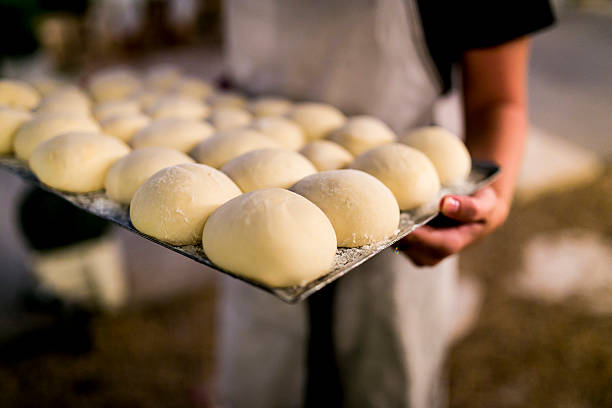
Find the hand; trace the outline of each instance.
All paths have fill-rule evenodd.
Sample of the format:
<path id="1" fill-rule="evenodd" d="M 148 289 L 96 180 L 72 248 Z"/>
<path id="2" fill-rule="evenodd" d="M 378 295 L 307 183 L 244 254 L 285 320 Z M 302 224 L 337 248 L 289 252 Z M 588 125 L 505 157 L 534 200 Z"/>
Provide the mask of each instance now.
<path id="1" fill-rule="evenodd" d="M 398 248 L 411 258 L 414 263 L 419 266 L 433 266 L 447 257 L 460 251 L 467 246 L 496 229 L 504 222 L 508 215 L 509 205 L 505 200 L 501 199 L 494 189 L 490 186 L 482 189 L 471 196 L 465 196 L 447 195 L 440 200 L 440 208 L 441 214 L 460 223 L 451 227 L 439 228 L 426 225 L 414 231 L 399 242 Z"/>

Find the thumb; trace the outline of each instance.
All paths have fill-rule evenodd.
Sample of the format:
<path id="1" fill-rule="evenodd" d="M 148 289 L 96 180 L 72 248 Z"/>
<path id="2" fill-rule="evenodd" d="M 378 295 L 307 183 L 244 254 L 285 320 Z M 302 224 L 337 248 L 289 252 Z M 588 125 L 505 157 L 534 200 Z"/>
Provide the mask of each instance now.
<path id="1" fill-rule="evenodd" d="M 475 222 L 485 220 L 493 208 L 496 201 L 495 193 L 490 189 L 484 189 L 472 196 L 468 196 L 450 195 L 443 197 L 440 203 L 440 210 L 442 214 L 448 217 L 461 222 Z"/>

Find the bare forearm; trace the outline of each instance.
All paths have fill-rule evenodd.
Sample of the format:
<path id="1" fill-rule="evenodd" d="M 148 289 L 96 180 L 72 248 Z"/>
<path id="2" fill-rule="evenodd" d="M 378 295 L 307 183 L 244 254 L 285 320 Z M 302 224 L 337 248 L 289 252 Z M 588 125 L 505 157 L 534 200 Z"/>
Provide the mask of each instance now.
<path id="1" fill-rule="evenodd" d="M 527 117 L 525 104 L 513 103 L 501 103 L 488 106 L 478 110 L 466 113 L 466 143 L 473 158 L 492 160 L 501 165 L 502 173 L 493 185 L 493 187 L 499 195 L 506 203 L 510 204 L 522 158 L 527 130 Z"/>
<path id="2" fill-rule="evenodd" d="M 526 85 L 529 42 L 527 38 L 520 38 L 495 48 L 467 51 L 462 58 L 463 70 L 466 135 L 466 142 L 473 157 L 494 160 L 502 166 L 502 174 L 493 186 L 504 202 L 510 204 L 517 175 L 521 162 L 527 128 L 527 108 Z"/>

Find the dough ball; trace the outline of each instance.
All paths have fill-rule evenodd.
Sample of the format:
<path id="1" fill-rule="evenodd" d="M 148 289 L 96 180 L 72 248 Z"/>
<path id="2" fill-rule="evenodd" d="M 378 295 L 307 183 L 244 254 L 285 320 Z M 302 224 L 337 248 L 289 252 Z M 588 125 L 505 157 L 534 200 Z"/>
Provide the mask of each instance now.
<path id="1" fill-rule="evenodd" d="M 419 150 L 425 154 L 433 163 L 436 169 L 442 185 L 455 185 L 461 183 L 466 180 L 471 170 L 471 160 L 469 152 L 461 140 L 454 134 L 440 126 L 430 126 L 416 129 L 405 134 L 400 140 L 400 142 Z"/>
<path id="2" fill-rule="evenodd" d="M 149 117 L 142 114 L 137 113 L 135 114 L 123 114 L 102 120 L 100 124 L 104 133 L 117 138 L 125 142 L 129 142 L 137 132 L 147 126 L 151 121 Z"/>
<path id="3" fill-rule="evenodd" d="M 429 159 L 422 152 L 399 143 L 392 143 L 383 145 L 370 150 L 355 158 L 349 167 L 367 172 L 380 180 L 393 192 L 401 210 L 409 210 L 430 203 L 436 199 L 440 188 L 440 183 L 435 168 Z"/>
<path id="4" fill-rule="evenodd" d="M 14 138 L 14 150 L 16 155 L 19 159 L 27 161 L 35 148 L 41 143 L 64 133 L 71 132 L 94 132 L 99 131 L 99 125 L 92 120 L 80 115 L 58 114 L 42 114 L 36 116 L 24 123 L 16 132 Z"/>
<path id="5" fill-rule="evenodd" d="M 43 113 L 56 114 L 64 114 L 79 115 L 89 117 L 91 116 L 91 110 L 90 108 L 91 102 L 86 93 L 76 86 L 69 85 L 54 90 L 44 96 L 36 110 L 37 114 Z"/>
<path id="6" fill-rule="evenodd" d="M 269 117 L 261 117 L 257 119 L 252 123 L 252 127 L 275 141 L 282 147 L 292 150 L 298 150 L 304 145 L 305 141 L 304 135 L 302 129 L 294 122 L 281 116 L 271 116 Z"/>
<path id="7" fill-rule="evenodd" d="M 164 168 L 149 178 L 137 189 L 130 203 L 130 218 L 134 226 L 138 231 L 173 245 L 185 245 L 196 244 L 201 241 L 204 224 L 209 215 L 218 207 L 229 200 L 241 194 L 240 190 L 225 174 L 211 167 L 199 164 L 187 163 Z"/>
<path id="8" fill-rule="evenodd" d="M 183 152 L 187 152 L 200 142 L 210 137 L 214 133 L 214 129 L 209 123 L 193 120 L 169 118 L 155 120 L 147 126 L 136 132 L 130 141 L 131 146 L 135 149 L 150 146 L 157 146 L 171 148 Z"/>
<path id="9" fill-rule="evenodd" d="M 314 164 L 318 171 L 334 170 L 343 168 L 349 164 L 353 159 L 353 155 L 341 146 L 333 142 L 326 140 L 315 140 L 305 145 L 300 151 L 300 153 L 310 160 Z"/>
<path id="10" fill-rule="evenodd" d="M 295 105 L 288 114 L 289 118 L 293 119 L 304 131 L 305 136 L 308 141 L 324 138 L 329 132 L 338 128 L 343 125 L 346 119 L 343 113 L 339 110 L 331 105 L 320 103 L 303 103 Z"/>
<path id="11" fill-rule="evenodd" d="M 282 188 L 288 188 L 304 177 L 317 172 L 316 169 L 308 160 L 298 153 L 289 150 L 279 149 L 259 149 L 241 155 L 229 161 L 220 169 L 227 175 L 240 187 L 243 192 L 247 192 L 255 190 L 275 187 Z"/>
<path id="12" fill-rule="evenodd" d="M 171 93 L 174 94 L 200 100 L 203 100 L 214 93 L 214 87 L 208 82 L 198 78 L 192 77 L 182 77 L 172 88 Z"/>
<path id="13" fill-rule="evenodd" d="M 212 95 L 208 97 L 208 102 L 211 106 L 215 108 L 224 107 L 245 108 L 247 104 L 247 99 L 242 95 L 236 92 L 219 92 Z"/>
<path id="14" fill-rule="evenodd" d="M 36 75 L 25 79 L 31 85 L 43 96 L 47 95 L 57 89 L 69 86 L 69 81 L 65 79 L 51 76 L 40 75 Z"/>
<path id="15" fill-rule="evenodd" d="M 109 167 L 117 160 L 130 152 L 129 147 L 122 142 L 115 138 L 98 133 L 77 132 L 63 134 L 42 143 L 33 151 L 29 163 L 31 169 L 41 182 L 53 188 L 67 192 L 82 193 L 97 191 L 104 187 L 104 180 Z"/>
<path id="16" fill-rule="evenodd" d="M 150 177 L 158 171 L 164 168 L 183 163 L 194 163 L 193 159 L 185 154 L 175 150 L 159 147 L 149 147 L 141 149 L 135 150 L 115 162 L 108 171 L 105 178 L 105 189 L 107 194 L 111 199 L 125 204 L 129 204 L 136 190 Z"/>
<path id="17" fill-rule="evenodd" d="M 16 132 L 22 124 L 31 118 L 31 113 L 25 110 L 0 106 L 0 154 L 11 153 L 13 150 L 14 136 Z"/>
<path id="18" fill-rule="evenodd" d="M 93 97 L 98 102 L 103 102 L 113 100 L 119 100 L 124 99 L 136 93 L 140 90 L 142 85 L 140 80 L 132 71 L 125 69 L 111 69 L 95 73 L 91 78 L 89 82 L 89 90 Z"/>
<path id="19" fill-rule="evenodd" d="M 40 95 L 36 89 L 27 83 L 23 81 L 18 80 L 0 79 L 0 104 L 8 107 L 25 109 L 26 110 L 31 110 L 39 104 L 40 99 Z"/>
<path id="20" fill-rule="evenodd" d="M 132 96 L 133 99 L 137 101 L 140 105 L 142 111 L 147 112 L 151 110 L 153 106 L 159 102 L 162 99 L 168 96 L 168 95 L 162 93 L 157 91 L 146 90 L 142 90 Z"/>
<path id="21" fill-rule="evenodd" d="M 377 146 L 387 143 L 391 143 L 396 140 L 396 136 L 389 126 L 377 118 L 363 115 L 364 116 L 355 116 L 348 119 L 344 125 L 330 133 L 326 138 L 342 146 L 352 154 L 356 156 Z"/>
<path id="22" fill-rule="evenodd" d="M 249 112 L 241 108 L 229 107 L 220 107 L 218 108 L 214 108 L 208 120 L 218 131 L 223 131 L 230 130 L 242 127 L 248 124 L 252 121 L 253 117 Z"/>
<path id="23" fill-rule="evenodd" d="M 129 100 L 123 100 L 109 101 L 97 104 L 93 108 L 93 114 L 96 119 L 101 122 L 109 118 L 117 116 L 136 115 L 141 113 L 139 102 L 130 98 Z"/>
<path id="24" fill-rule="evenodd" d="M 220 168 L 232 159 L 250 151 L 267 148 L 281 148 L 278 144 L 269 138 L 257 131 L 249 129 L 237 129 L 224 132 L 219 132 L 195 146 L 190 154 L 197 162 L 209 165 L 215 168 Z"/>
<path id="25" fill-rule="evenodd" d="M 203 103 L 197 100 L 185 97 L 167 96 L 159 99 L 150 106 L 146 113 L 155 119 L 174 118 L 199 120 L 208 116 L 210 112 L 210 108 Z"/>
<path id="26" fill-rule="evenodd" d="M 146 73 L 144 81 L 145 85 L 148 89 L 152 89 L 164 92 L 169 90 L 181 80 L 181 72 L 177 67 L 170 65 L 162 64 L 164 65 L 158 65 L 151 68 Z"/>
<path id="27" fill-rule="evenodd" d="M 317 205 L 326 215 L 334 227 L 338 247 L 356 247 L 378 242 L 392 235 L 397 229 L 399 224 L 400 212 L 397 202 L 392 192 L 381 181 L 361 170 L 331 170 L 311 175 L 302 179 L 290 189 Z"/>
<path id="28" fill-rule="evenodd" d="M 303 285 L 327 273 L 332 267 L 336 251 L 336 239 L 332 225 L 323 212 L 311 202 L 299 195 L 287 190 L 274 188 L 255 191 L 241 195 L 218 208 L 209 218 L 205 225 L 202 238 L 204 251 L 210 260 L 223 269 L 273 287 L 285 287 Z"/>
<path id="29" fill-rule="evenodd" d="M 254 101 L 249 104 L 249 108 L 252 113 L 258 117 L 275 116 L 280 116 L 285 114 L 290 110 L 292 105 L 290 101 L 286 99 L 278 97 L 260 97 Z"/>

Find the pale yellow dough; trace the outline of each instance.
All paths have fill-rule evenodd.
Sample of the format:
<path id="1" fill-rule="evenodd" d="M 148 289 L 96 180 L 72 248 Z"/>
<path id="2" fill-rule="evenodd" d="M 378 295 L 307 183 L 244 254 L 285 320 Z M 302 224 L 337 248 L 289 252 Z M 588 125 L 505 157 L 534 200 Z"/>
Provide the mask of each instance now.
<path id="1" fill-rule="evenodd" d="M 305 145 L 300 151 L 300 153 L 310 160 L 314 164 L 318 171 L 324 171 L 344 168 L 346 166 L 354 159 L 353 155 L 341 146 L 333 142 L 326 140 L 315 140 Z"/>
<path id="2" fill-rule="evenodd" d="M 432 162 L 435 166 L 442 185 L 454 185 L 462 183 L 468 176 L 471 170 L 471 160 L 469 152 L 461 140 L 454 134 L 440 126 L 431 126 L 417 129 L 407 132 L 400 140 L 400 142 L 417 149 L 424 153 Z"/>
<path id="3" fill-rule="evenodd" d="M 149 117 L 145 115 L 136 113 L 137 114 L 130 114 L 113 116 L 100 122 L 103 133 L 113 136 L 125 142 L 130 142 L 135 133 L 147 126 L 151 121 Z"/>
<path id="4" fill-rule="evenodd" d="M 207 117 L 210 113 L 210 108 L 202 102 L 191 98 L 178 96 L 165 96 L 156 100 L 145 112 L 154 119 L 173 118 L 200 120 Z"/>
<path id="5" fill-rule="evenodd" d="M 224 107 L 245 108 L 247 104 L 247 99 L 242 95 L 236 92 L 220 92 L 210 95 L 207 99 L 208 103 L 215 108 Z"/>
<path id="6" fill-rule="evenodd" d="M 177 67 L 170 65 L 163 64 L 152 67 L 148 70 L 145 76 L 144 83 L 146 88 L 164 92 L 168 91 L 180 81 L 181 77 L 181 72 Z"/>
<path id="7" fill-rule="evenodd" d="M 250 151 L 266 148 L 279 148 L 280 146 L 274 141 L 255 130 L 242 128 L 223 132 L 216 133 L 211 137 L 199 143 L 191 150 L 190 155 L 198 162 L 217 168 L 221 167 L 232 159 Z"/>
<path id="8" fill-rule="evenodd" d="M 13 152 L 13 144 L 14 136 L 17 130 L 22 124 L 31 118 L 31 113 L 25 110 L 0 106 L 0 154 L 4 154 Z"/>
<path id="9" fill-rule="evenodd" d="M 296 123 L 289 119 L 278 116 L 270 116 L 268 117 L 261 117 L 252 122 L 251 127 L 261 132 L 275 141 L 283 147 L 292 150 L 298 150 L 304 145 L 305 139 L 303 131 Z"/>
<path id="10" fill-rule="evenodd" d="M 305 136 L 308 141 L 324 138 L 327 134 L 343 125 L 346 120 L 346 118 L 342 112 L 336 108 L 328 104 L 307 102 L 297 104 L 287 113 L 288 117 L 296 122 L 303 129 Z"/>
<path id="11" fill-rule="evenodd" d="M 129 147 L 122 142 L 115 138 L 98 133 L 74 132 L 61 135 L 40 144 L 33 152 L 29 162 L 30 168 L 42 183 L 59 190 L 68 192 L 83 193 L 101 190 L 104 186 L 104 180 L 109 167 L 117 160 L 130 152 Z"/>
<path id="12" fill-rule="evenodd" d="M 90 78 L 88 88 L 94 99 L 98 102 L 103 102 L 113 100 L 118 100 L 125 99 L 135 94 L 141 90 L 142 86 L 141 80 L 131 71 L 127 69 L 117 68 L 101 71 L 96 73 Z"/>
<path id="13" fill-rule="evenodd" d="M 255 100 L 249 104 L 249 109 L 256 117 L 277 116 L 283 115 L 291 109 L 292 105 L 290 101 L 284 98 L 268 96 L 269 97 L 261 97 Z"/>
<path id="14" fill-rule="evenodd" d="M 171 148 L 183 152 L 187 152 L 200 142 L 210 137 L 214 133 L 214 129 L 209 123 L 193 120 L 169 118 L 152 121 L 150 124 L 136 132 L 130 141 L 131 146 L 135 149 L 150 146 L 157 146 Z"/>
<path id="15" fill-rule="evenodd" d="M 90 108 L 91 102 L 87 94 L 82 90 L 76 86 L 72 85 L 65 85 L 46 94 L 42 99 L 36 110 L 37 114 L 43 113 L 56 114 L 64 114 L 81 115 L 87 117 L 91 117 L 91 110 Z"/>
<path id="16" fill-rule="evenodd" d="M 175 150 L 159 147 L 148 147 L 133 151 L 115 162 L 108 171 L 105 178 L 105 187 L 106 193 L 111 199 L 125 204 L 129 204 L 136 190 L 151 176 L 158 171 L 164 168 L 183 163 L 194 163 L 193 159 L 185 154 Z"/>
<path id="17" fill-rule="evenodd" d="M 100 122 L 113 117 L 131 115 L 136 115 L 141 113 L 140 105 L 138 101 L 133 99 L 128 99 L 126 100 L 107 101 L 94 105 L 92 110 L 95 118 Z"/>
<path id="18" fill-rule="evenodd" d="M 247 278 L 274 287 L 283 287 L 303 285 L 327 273 L 332 267 L 336 250 L 336 237 L 331 223 L 322 211 L 304 197 L 284 189 L 265 189 L 243 194 L 218 208 L 208 219 L 205 225 L 202 238 L 204 251 L 211 261 L 222 268 Z"/>
<path id="19" fill-rule="evenodd" d="M 35 88 L 26 82 L 20 80 L 0 79 L 0 104 L 9 107 L 30 110 L 34 109 L 38 105 L 41 96 Z"/>
<path id="20" fill-rule="evenodd" d="M 19 159 L 27 161 L 35 148 L 41 143 L 64 133 L 77 131 L 90 132 L 94 132 L 99 130 L 98 124 L 91 119 L 80 115 L 62 114 L 40 114 L 34 116 L 20 127 L 15 134 L 14 139 L 14 150 L 16 155 Z"/>
<path id="21" fill-rule="evenodd" d="M 247 192 L 260 189 L 277 187 L 280 188 L 288 188 L 301 179 L 311 174 L 316 173 L 316 168 L 304 157 L 298 153 L 289 150 L 281 149 L 259 149 L 241 155 L 229 161 L 220 169 L 226 174 L 240 187 L 243 192 Z"/>
<path id="22" fill-rule="evenodd" d="M 245 109 L 233 107 L 219 107 L 213 109 L 208 120 L 218 131 L 224 131 L 239 128 L 248 125 L 253 120 L 253 116 Z"/>
<path id="23" fill-rule="evenodd" d="M 398 229 L 400 212 L 397 202 L 392 192 L 379 180 L 363 171 L 346 169 L 325 171 L 308 176 L 296 183 L 291 190 L 303 196 L 316 205 L 326 214 L 334 228 L 338 247 L 356 247 L 378 242 L 392 235 Z"/>
<path id="24" fill-rule="evenodd" d="M 192 77 L 181 77 L 173 86 L 171 90 L 171 94 L 189 97 L 194 99 L 203 100 L 214 93 L 214 87 L 208 82 L 198 78 Z"/>
<path id="25" fill-rule="evenodd" d="M 146 180 L 138 189 L 131 200 L 130 209 L 130 219 L 137 230 L 160 240 L 175 245 L 183 245 L 196 244 L 201 241 L 204 224 L 209 215 L 218 207 L 229 200 L 241 194 L 239 188 L 223 173 L 206 165 L 187 163 L 164 168 Z"/>
<path id="26" fill-rule="evenodd" d="M 440 182 L 434 166 L 428 158 L 420 151 L 399 143 L 392 143 L 383 145 L 370 150 L 355 158 L 349 167 L 367 172 L 382 181 L 393 193 L 401 210 L 409 210 L 422 205 L 431 204 L 437 197 L 440 187 Z"/>
<path id="27" fill-rule="evenodd" d="M 356 156 L 370 149 L 380 145 L 396 141 L 396 136 L 389 126 L 375 117 L 362 115 L 349 118 L 344 125 L 330 133 L 326 138 L 342 146 L 352 154 Z"/>

